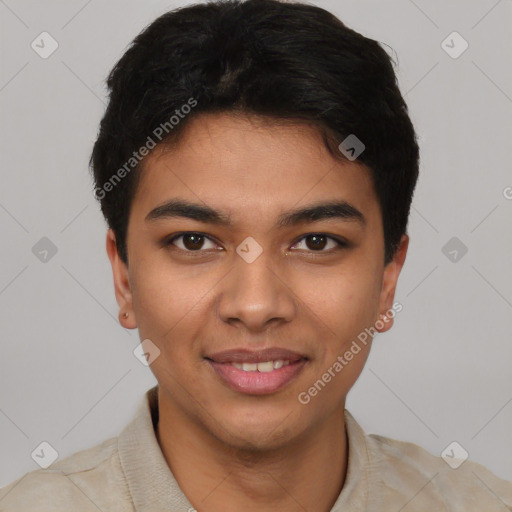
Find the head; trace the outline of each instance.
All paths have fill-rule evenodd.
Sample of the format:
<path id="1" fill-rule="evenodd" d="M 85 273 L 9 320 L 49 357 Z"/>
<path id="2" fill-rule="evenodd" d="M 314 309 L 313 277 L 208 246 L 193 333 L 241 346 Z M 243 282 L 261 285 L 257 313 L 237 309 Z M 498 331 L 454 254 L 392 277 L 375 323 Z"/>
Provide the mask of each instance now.
<path id="1" fill-rule="evenodd" d="M 371 346 L 371 338 L 315 398 L 303 404 L 297 397 L 315 383 L 381 315 L 392 309 L 396 284 L 408 248 L 407 219 L 418 174 L 419 154 L 414 130 L 398 86 L 390 57 L 378 43 L 355 32 L 325 10 L 311 5 L 264 0 L 230 1 L 194 5 L 164 14 L 139 34 L 108 76 L 109 102 L 91 158 L 96 195 L 108 224 L 107 249 L 113 270 L 116 296 L 121 309 L 130 313 L 122 325 L 139 330 L 141 340 L 149 339 L 161 352 L 150 365 L 169 408 L 223 442 L 236 446 L 263 449 L 280 445 L 285 431 L 288 439 L 297 439 L 344 407 L 346 395 L 362 371 Z M 212 369 L 211 358 L 225 350 L 243 348 L 252 352 L 275 346 L 299 354 L 304 364 L 295 377 L 275 392 L 247 393 L 230 386 Z M 365 147 L 355 159 L 343 142 L 354 134 Z M 394 322 L 390 317 L 378 331 L 388 330 Z"/>

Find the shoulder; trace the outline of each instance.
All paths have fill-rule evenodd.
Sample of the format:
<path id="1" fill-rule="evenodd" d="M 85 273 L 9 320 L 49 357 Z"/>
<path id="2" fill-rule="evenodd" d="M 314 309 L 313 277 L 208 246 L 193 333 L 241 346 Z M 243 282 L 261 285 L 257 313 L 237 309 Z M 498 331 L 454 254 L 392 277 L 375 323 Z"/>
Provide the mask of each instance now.
<path id="1" fill-rule="evenodd" d="M 45 469 L 40 469 L 29 472 L 0 490 L 0 512 L 19 512 L 29 510 L 36 510 L 42 512 L 50 512 L 69 511 L 71 506 L 77 512 L 85 512 L 102 510 L 112 510 L 115 504 L 115 509 L 121 512 L 133 510 L 127 486 L 119 459 L 117 444 L 117 436 L 106 440 L 95 446 L 75 453 L 54 463 Z"/>
<path id="2" fill-rule="evenodd" d="M 512 510 L 512 482 L 501 479 L 481 464 L 468 460 L 458 460 L 453 457 L 447 458 L 450 464 L 441 457 L 433 455 L 419 445 L 382 436 L 371 434 L 366 436 L 368 448 L 373 454 L 380 468 L 380 487 L 384 494 L 393 494 L 399 503 L 401 499 L 404 505 L 410 501 L 411 510 L 427 510 L 435 504 L 439 510 L 486 510 L 486 512 Z"/>

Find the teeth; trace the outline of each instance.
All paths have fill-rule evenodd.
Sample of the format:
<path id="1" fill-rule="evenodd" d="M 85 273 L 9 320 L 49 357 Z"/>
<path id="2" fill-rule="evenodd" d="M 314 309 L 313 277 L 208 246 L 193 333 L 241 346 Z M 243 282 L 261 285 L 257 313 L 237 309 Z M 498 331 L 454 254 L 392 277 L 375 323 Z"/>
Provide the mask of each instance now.
<path id="1" fill-rule="evenodd" d="M 258 371 L 261 372 L 269 372 L 273 371 L 274 367 L 273 366 L 273 362 L 271 361 L 267 361 L 269 362 L 261 362 L 257 364 Z"/>
<path id="2" fill-rule="evenodd" d="M 257 363 L 242 363 L 232 362 L 231 364 L 236 368 L 240 370 L 251 372 L 258 371 L 264 373 L 270 372 L 274 370 L 290 364 L 290 361 L 276 360 L 274 361 L 269 361 Z"/>

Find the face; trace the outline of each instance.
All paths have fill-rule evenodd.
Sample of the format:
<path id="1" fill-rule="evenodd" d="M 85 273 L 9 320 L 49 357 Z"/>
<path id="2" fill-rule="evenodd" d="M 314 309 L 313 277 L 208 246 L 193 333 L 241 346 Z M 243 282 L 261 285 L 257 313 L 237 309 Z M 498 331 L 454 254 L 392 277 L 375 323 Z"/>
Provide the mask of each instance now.
<path id="1" fill-rule="evenodd" d="M 392 262 L 384 267 L 384 240 L 381 214 L 368 169 L 357 163 L 332 159 L 315 128 L 300 124 L 285 124 L 258 117 L 237 117 L 227 114 L 205 114 L 191 120 L 178 146 L 148 157 L 130 213 L 127 242 L 128 267 L 118 258 L 113 231 L 107 233 L 107 248 L 113 268 L 117 299 L 122 311 L 130 312 L 128 319 L 119 318 L 126 328 L 138 328 L 141 340 L 149 339 L 161 352 L 150 366 L 159 384 L 165 406 L 173 415 L 230 446 L 267 450 L 301 438 L 343 410 L 347 393 L 361 373 L 372 343 L 368 341 L 334 377 L 332 367 L 365 329 L 374 326 L 380 314 L 392 308 L 396 282 L 406 255 L 407 236 Z M 306 392 L 330 369 L 331 379 L 315 394 Z M 391 318 L 380 331 L 391 328 Z M 330 203 L 331 209 L 313 207 Z"/>

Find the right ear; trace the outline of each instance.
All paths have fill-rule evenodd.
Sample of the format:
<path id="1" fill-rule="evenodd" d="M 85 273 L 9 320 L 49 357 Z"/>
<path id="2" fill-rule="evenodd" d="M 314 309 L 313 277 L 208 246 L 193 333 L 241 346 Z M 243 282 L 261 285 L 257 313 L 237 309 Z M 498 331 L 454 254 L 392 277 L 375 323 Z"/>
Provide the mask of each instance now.
<path id="1" fill-rule="evenodd" d="M 108 229 L 106 237 L 106 249 L 112 268 L 115 292 L 117 302 L 120 308 L 119 317 L 119 321 L 124 328 L 133 329 L 137 327 L 132 305 L 132 295 L 129 278 L 129 272 L 126 263 L 120 258 L 117 246 L 115 234 L 112 229 Z"/>

